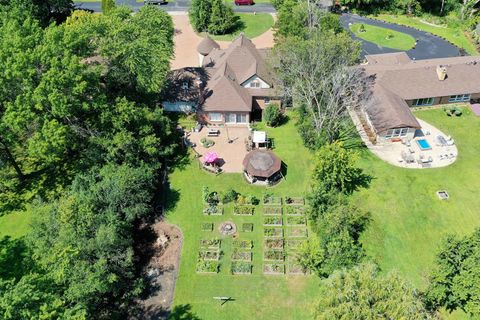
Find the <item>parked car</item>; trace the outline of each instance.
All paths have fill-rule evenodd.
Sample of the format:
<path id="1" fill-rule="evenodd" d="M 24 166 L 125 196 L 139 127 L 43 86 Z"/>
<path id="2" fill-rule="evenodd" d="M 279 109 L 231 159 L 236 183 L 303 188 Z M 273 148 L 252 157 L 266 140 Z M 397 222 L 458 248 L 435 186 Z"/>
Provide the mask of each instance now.
<path id="1" fill-rule="evenodd" d="M 167 2 L 167 0 L 144 0 L 144 4 L 148 4 L 146 5 L 153 4 L 166 4 Z"/>
<path id="2" fill-rule="evenodd" d="M 254 1 L 252 0 L 235 0 L 234 2 L 236 6 L 241 5 L 254 5 Z"/>

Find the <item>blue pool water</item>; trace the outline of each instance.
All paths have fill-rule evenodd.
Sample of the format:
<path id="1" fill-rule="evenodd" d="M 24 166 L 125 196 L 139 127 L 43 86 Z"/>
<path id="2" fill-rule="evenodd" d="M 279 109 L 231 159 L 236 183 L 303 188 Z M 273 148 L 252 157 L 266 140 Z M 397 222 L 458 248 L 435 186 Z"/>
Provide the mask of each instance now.
<path id="1" fill-rule="evenodd" d="M 431 149 L 431 147 L 428 142 L 428 141 L 424 139 L 419 139 L 421 140 L 417 140 L 417 144 L 418 144 L 421 150 L 427 150 Z"/>

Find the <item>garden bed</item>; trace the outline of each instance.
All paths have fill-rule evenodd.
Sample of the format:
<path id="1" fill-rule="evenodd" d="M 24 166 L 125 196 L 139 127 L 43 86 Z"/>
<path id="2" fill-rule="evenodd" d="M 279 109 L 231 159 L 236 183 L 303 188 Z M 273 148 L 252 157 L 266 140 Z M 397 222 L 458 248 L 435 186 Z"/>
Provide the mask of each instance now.
<path id="1" fill-rule="evenodd" d="M 302 206 L 287 206 L 286 209 L 286 214 L 289 216 L 301 216 L 305 215 L 305 208 Z"/>
<path id="2" fill-rule="evenodd" d="M 242 226 L 242 232 L 253 232 L 254 227 L 253 223 L 243 223 Z"/>
<path id="3" fill-rule="evenodd" d="M 231 265 L 231 273 L 235 275 L 239 275 L 244 274 L 244 275 L 253 273 L 252 272 L 252 264 L 247 262 L 237 261 L 233 261 Z"/>
<path id="4" fill-rule="evenodd" d="M 294 251 L 298 250 L 299 246 L 303 244 L 306 240 L 294 239 L 289 239 L 287 240 L 286 241 L 286 246 L 287 250 L 292 251 Z"/>
<path id="5" fill-rule="evenodd" d="M 307 228 L 301 227 L 290 227 L 286 229 L 286 233 L 287 237 L 292 238 L 305 238 L 309 235 L 308 234 Z"/>
<path id="6" fill-rule="evenodd" d="M 285 268 L 284 264 L 265 264 L 263 267 L 263 273 L 265 274 L 276 275 L 280 275 L 285 274 Z"/>
<path id="7" fill-rule="evenodd" d="M 265 251 L 264 252 L 264 261 L 284 261 L 285 259 L 285 254 L 283 250 L 267 250 Z"/>
<path id="8" fill-rule="evenodd" d="M 280 207 L 264 207 L 263 210 L 264 215 L 282 215 L 282 208 Z"/>
<path id="9" fill-rule="evenodd" d="M 283 250 L 284 248 L 284 240 L 282 239 L 265 239 L 264 243 L 264 247 L 267 249 L 279 249 Z"/>
<path id="10" fill-rule="evenodd" d="M 201 228 L 202 231 L 209 231 L 209 232 L 213 231 L 214 225 L 213 223 L 202 223 Z"/>
<path id="11" fill-rule="evenodd" d="M 204 260 L 199 260 L 197 261 L 196 268 L 196 272 L 198 273 L 202 273 L 215 274 L 219 272 L 220 264 L 218 261 Z"/>
<path id="12" fill-rule="evenodd" d="M 221 244 L 221 240 L 219 239 L 203 239 L 201 240 L 200 241 L 200 246 L 201 248 L 214 249 L 220 249 Z"/>
<path id="13" fill-rule="evenodd" d="M 283 229 L 281 228 L 266 227 L 268 228 L 264 228 L 264 236 L 267 237 L 274 238 L 283 237 Z"/>
<path id="14" fill-rule="evenodd" d="M 265 217 L 264 220 L 264 226 L 281 226 L 283 225 L 283 221 L 281 216 L 272 216 L 268 217 Z"/>
<path id="15" fill-rule="evenodd" d="M 218 216 L 223 215 L 223 206 L 215 205 L 209 205 L 209 206 L 203 209 L 203 214 L 209 216 Z"/>
<path id="16" fill-rule="evenodd" d="M 209 260 L 218 261 L 220 258 L 220 252 L 218 251 L 204 250 L 202 250 L 198 252 L 198 258 L 202 260 Z"/>
<path id="17" fill-rule="evenodd" d="M 242 261 L 251 262 L 252 260 L 252 252 L 248 251 L 242 251 L 234 250 L 232 254 L 231 259 L 233 261 Z"/>
<path id="18" fill-rule="evenodd" d="M 253 241 L 251 240 L 239 240 L 237 239 L 233 241 L 233 247 L 246 250 L 249 250 L 253 248 Z"/>
<path id="19" fill-rule="evenodd" d="M 303 268 L 295 262 L 290 262 L 288 265 L 287 269 L 287 273 L 290 275 L 307 275 L 307 272 L 304 272 Z"/>
<path id="20" fill-rule="evenodd" d="M 306 224 L 306 217 L 303 215 L 298 215 L 294 216 L 287 216 L 286 221 L 287 226 L 305 226 Z"/>
<path id="21" fill-rule="evenodd" d="M 255 206 L 251 205 L 235 205 L 233 209 L 234 216 L 235 215 L 251 216 L 254 214 L 255 210 Z"/>
<path id="22" fill-rule="evenodd" d="M 263 204 L 266 205 L 281 205 L 282 203 L 282 198 L 280 197 L 275 196 L 271 195 L 264 195 L 263 200 Z"/>
<path id="23" fill-rule="evenodd" d="M 284 199 L 286 205 L 304 205 L 305 203 L 304 198 L 302 197 L 285 197 L 285 201 Z"/>

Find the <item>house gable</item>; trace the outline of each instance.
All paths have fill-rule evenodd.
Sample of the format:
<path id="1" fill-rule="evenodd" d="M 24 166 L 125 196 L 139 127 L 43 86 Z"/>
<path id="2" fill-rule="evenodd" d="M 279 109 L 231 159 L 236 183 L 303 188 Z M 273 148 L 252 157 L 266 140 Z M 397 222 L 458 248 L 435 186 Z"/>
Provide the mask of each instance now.
<path id="1" fill-rule="evenodd" d="M 258 76 L 256 74 L 254 75 L 245 81 L 241 84 L 244 88 L 261 89 L 267 89 L 272 87 Z"/>

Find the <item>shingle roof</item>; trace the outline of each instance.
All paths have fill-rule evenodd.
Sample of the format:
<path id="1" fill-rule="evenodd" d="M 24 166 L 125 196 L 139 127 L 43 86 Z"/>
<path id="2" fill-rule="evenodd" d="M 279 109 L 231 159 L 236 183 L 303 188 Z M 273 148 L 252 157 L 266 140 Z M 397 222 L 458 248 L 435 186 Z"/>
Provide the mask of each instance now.
<path id="1" fill-rule="evenodd" d="M 248 174 L 252 176 L 268 178 L 279 171 L 280 171 L 281 167 L 281 160 L 272 152 L 268 150 L 261 150 L 257 149 L 249 152 L 245 157 L 243 163 L 244 169 Z"/>
<path id="2" fill-rule="evenodd" d="M 219 44 L 212 39 L 207 35 L 198 45 L 197 47 L 197 51 L 201 54 L 205 56 L 209 54 L 214 49 L 218 49 L 220 48 Z"/>

